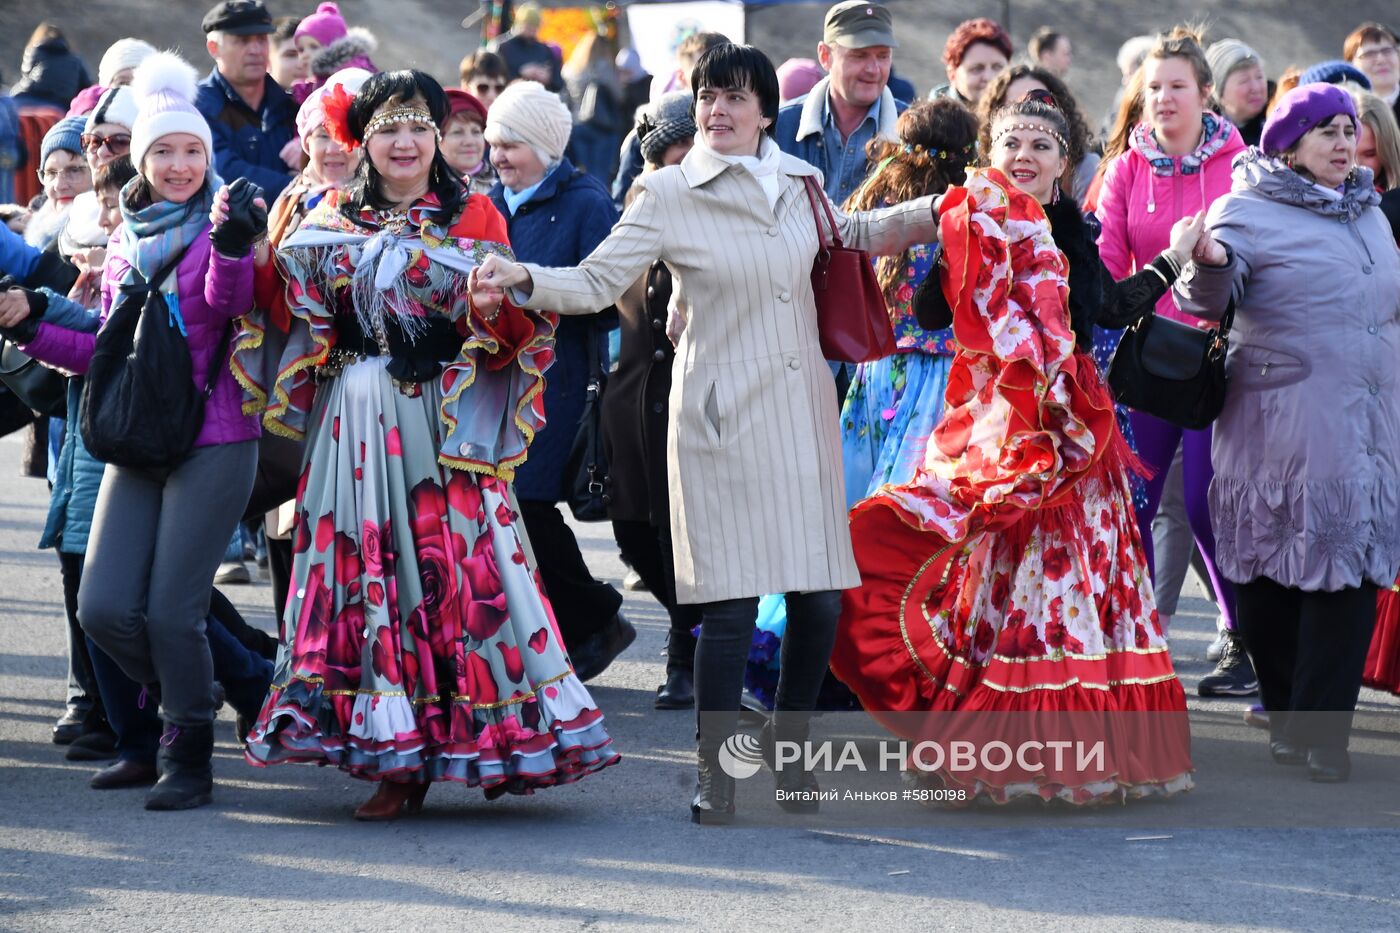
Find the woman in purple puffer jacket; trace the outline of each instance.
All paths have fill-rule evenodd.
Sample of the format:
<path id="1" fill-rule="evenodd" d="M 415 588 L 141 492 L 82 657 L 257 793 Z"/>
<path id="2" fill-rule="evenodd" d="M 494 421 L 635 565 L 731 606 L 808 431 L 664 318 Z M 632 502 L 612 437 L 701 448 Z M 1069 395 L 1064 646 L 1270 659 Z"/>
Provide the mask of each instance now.
<path id="1" fill-rule="evenodd" d="M 241 391 L 227 364 L 232 321 L 251 309 L 253 280 L 252 241 L 266 221 L 266 210 L 249 203 L 223 188 L 213 170 L 210 128 L 194 107 L 196 72 L 178 57 L 164 53 L 149 57 L 138 69 L 133 85 L 140 109 L 131 131 L 131 157 L 139 173 L 121 192 L 122 227 L 113 239 L 100 290 L 104 322 L 137 270 L 146 280 L 180 256 L 177 267 L 161 286 L 173 316 L 187 334 L 195 385 L 204 387 L 211 367 L 222 368 L 205 408 L 203 425 L 190 452 L 172 466 L 148 470 L 107 464 L 99 490 L 78 600 L 78 618 L 86 634 L 134 680 L 158 695 L 166 732 L 161 741 L 161 778 L 146 800 L 148 810 L 185 809 L 211 800 L 214 700 L 212 663 L 204 629 L 215 571 L 249 497 L 257 459 L 258 419 L 242 414 Z M 96 335 L 39 322 L 27 344 L 32 355 L 76 374 L 88 371 Z M 5 319 L 7 327 L 27 324 Z"/>

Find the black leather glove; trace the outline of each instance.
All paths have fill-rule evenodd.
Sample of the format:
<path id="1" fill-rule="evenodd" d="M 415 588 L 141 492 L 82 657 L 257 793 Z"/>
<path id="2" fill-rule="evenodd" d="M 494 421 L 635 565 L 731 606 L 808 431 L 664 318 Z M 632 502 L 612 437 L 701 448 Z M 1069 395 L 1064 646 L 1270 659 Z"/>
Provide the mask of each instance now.
<path id="1" fill-rule="evenodd" d="M 0 335 L 17 344 L 26 344 L 32 341 L 37 335 L 39 325 L 48 305 L 48 297 L 45 293 L 20 288 L 11 277 L 6 275 L 0 282 L 0 291 L 7 291 L 13 288 L 19 288 L 23 291 L 29 306 L 29 313 L 26 318 L 13 326 L 0 328 Z"/>
<path id="2" fill-rule="evenodd" d="M 210 238 L 216 251 L 228 257 L 239 258 L 248 255 L 255 240 L 267 231 L 268 214 L 267 207 L 254 204 L 255 199 L 265 197 L 262 188 L 244 178 L 238 178 L 229 187 L 227 216 L 223 222 L 211 230 Z"/>

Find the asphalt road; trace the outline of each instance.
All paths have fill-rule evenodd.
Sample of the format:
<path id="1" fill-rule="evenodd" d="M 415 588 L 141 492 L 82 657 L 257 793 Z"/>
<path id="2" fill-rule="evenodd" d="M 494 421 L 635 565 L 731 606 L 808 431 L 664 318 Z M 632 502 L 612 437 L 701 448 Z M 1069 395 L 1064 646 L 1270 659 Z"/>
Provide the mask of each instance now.
<path id="1" fill-rule="evenodd" d="M 368 789 L 333 770 L 291 765 L 262 772 L 243 763 L 227 710 L 218 728 L 215 805 L 185 813 L 146 813 L 140 790 L 96 792 L 86 786 L 94 766 L 66 762 L 48 737 L 61 708 L 65 662 L 58 565 L 54 555 L 34 550 L 48 501 L 43 481 L 18 478 L 19 445 L 13 436 L 0 442 L 0 927 L 9 930 L 236 930 L 893 929 L 1088 931 L 1235 929 L 1266 930 L 1400 930 L 1400 703 L 1367 690 L 1352 783 L 1328 788 L 1269 762 L 1262 734 L 1241 723 L 1246 701 L 1191 701 L 1196 790 L 1173 800 L 1079 811 L 1039 807 L 934 811 L 907 804 L 866 807 L 807 820 L 779 815 L 765 775 L 741 785 L 740 822 L 730 829 L 692 826 L 686 809 L 693 777 L 690 713 L 653 711 L 650 701 L 662 675 L 663 616 L 649 596 L 628 593 L 628 611 L 641 633 L 626 655 L 592 685 L 624 762 L 571 786 L 488 803 L 477 790 L 433 788 L 423 816 L 380 825 L 356 824 L 349 815 Z M 1201 659 L 1212 627 L 1204 600 L 1187 598 L 1172 632 L 1172 650 L 1189 691 L 1210 666 Z M 594 573 L 617 581 L 622 569 L 603 525 L 579 529 Z M 269 587 L 257 584 L 227 590 L 251 620 L 271 630 Z"/>

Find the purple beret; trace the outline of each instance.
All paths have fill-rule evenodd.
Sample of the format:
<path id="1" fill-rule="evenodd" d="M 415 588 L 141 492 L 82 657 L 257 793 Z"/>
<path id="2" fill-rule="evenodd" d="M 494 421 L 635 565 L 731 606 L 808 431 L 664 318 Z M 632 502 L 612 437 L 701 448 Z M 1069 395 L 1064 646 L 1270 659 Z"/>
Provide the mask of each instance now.
<path id="1" fill-rule="evenodd" d="M 1268 155 L 1277 155 L 1293 147 L 1304 134 L 1319 124 L 1338 114 L 1347 114 L 1355 127 L 1357 123 L 1356 110 L 1350 94 L 1337 86 L 1329 84 L 1303 84 L 1288 92 L 1268 117 L 1262 135 L 1260 148 Z"/>

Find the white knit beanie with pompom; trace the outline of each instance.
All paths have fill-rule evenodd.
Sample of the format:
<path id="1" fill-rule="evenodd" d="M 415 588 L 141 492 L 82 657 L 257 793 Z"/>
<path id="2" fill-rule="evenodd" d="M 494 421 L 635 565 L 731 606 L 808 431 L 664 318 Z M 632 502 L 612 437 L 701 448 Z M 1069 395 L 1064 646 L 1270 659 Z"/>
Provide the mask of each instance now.
<path id="1" fill-rule="evenodd" d="M 131 160 L 139 172 L 145 154 L 152 144 L 163 136 L 180 133 L 193 135 L 202 141 L 211 164 L 213 160 L 213 146 L 210 126 L 193 104 L 197 91 L 197 74 L 194 68 L 173 52 L 159 52 L 146 58 L 136 69 L 131 87 L 137 103 L 137 116 L 131 127 Z"/>

